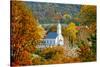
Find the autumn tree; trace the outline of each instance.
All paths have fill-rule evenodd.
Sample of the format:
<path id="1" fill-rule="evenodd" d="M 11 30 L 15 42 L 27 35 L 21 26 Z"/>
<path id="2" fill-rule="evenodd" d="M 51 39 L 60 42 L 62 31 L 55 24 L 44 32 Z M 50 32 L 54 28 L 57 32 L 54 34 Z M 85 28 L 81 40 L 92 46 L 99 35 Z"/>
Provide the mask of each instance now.
<path id="1" fill-rule="evenodd" d="M 82 43 L 80 48 L 81 50 L 80 54 L 81 52 L 80 57 L 84 57 L 80 59 L 83 61 L 95 61 L 96 59 L 96 6 L 92 6 L 86 5 L 85 6 L 81 6 L 80 14 L 81 24 L 85 25 L 83 26 L 85 27 L 81 28 L 80 32 L 80 36 L 79 36 L 81 40 L 83 43 Z"/>
<path id="2" fill-rule="evenodd" d="M 74 24 L 76 23 L 71 22 L 70 23 L 63 31 L 63 35 L 68 38 L 68 39 L 72 45 L 73 45 L 75 41 L 77 38 L 76 39 L 76 35 L 78 31 L 76 28 L 78 27 Z"/>
<path id="3" fill-rule="evenodd" d="M 25 6 L 27 5 L 23 2 L 19 1 L 11 1 L 11 60 L 12 64 L 10 65 L 27 65 L 32 64 L 32 61 L 31 56 L 35 49 L 35 45 L 36 45 L 41 41 L 44 36 L 45 32 L 43 28 L 42 28 L 37 21 L 37 19 L 33 14 L 31 10 L 31 8 L 30 10 L 28 6 Z"/>
<path id="4" fill-rule="evenodd" d="M 64 59 L 62 58 L 66 56 L 64 54 L 65 52 L 64 47 L 60 46 L 56 46 L 51 48 L 46 48 L 42 50 L 41 54 L 42 58 L 43 56 L 46 60 L 47 61 L 43 63 L 48 64 L 52 64 L 59 63 L 63 63 L 62 59 Z"/>
<path id="5" fill-rule="evenodd" d="M 82 25 L 83 24 L 89 25 L 94 22 L 95 24 L 96 22 L 96 6 L 83 5 L 82 7 L 81 5 L 80 13 L 80 17 Z"/>
<path id="6" fill-rule="evenodd" d="M 86 44 L 82 44 L 80 47 L 80 49 L 79 54 L 80 52 L 79 57 L 81 62 L 87 62 L 92 61 L 96 61 L 96 53 L 95 55 L 91 47 Z M 94 51 L 96 50 L 95 48 Z"/>
<path id="7" fill-rule="evenodd" d="M 76 57 L 72 57 L 66 56 L 67 51 L 68 52 L 65 48 L 64 46 L 53 46 L 52 48 L 48 47 L 49 48 L 44 48 L 44 49 L 40 51 L 42 52 L 38 55 L 42 57 L 41 58 L 37 58 L 37 61 L 35 58 L 34 61 L 37 65 L 38 64 L 56 64 L 67 63 L 76 62 L 80 62 L 80 58 Z M 41 60 L 42 60 L 42 61 L 41 62 Z"/>

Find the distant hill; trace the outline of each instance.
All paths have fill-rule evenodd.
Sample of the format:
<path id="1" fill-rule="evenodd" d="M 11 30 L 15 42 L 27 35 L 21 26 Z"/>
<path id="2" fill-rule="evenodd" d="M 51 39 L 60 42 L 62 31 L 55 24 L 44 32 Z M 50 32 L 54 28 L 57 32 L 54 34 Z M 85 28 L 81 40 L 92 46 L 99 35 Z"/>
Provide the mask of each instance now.
<path id="1" fill-rule="evenodd" d="M 30 9 L 32 9 L 34 16 L 35 14 L 41 24 L 55 23 L 58 21 L 53 18 L 57 15 L 58 12 L 61 17 L 62 15 L 62 19 L 59 21 L 62 23 L 67 22 L 71 20 L 72 19 L 67 19 L 67 21 L 64 20 L 66 19 L 63 19 L 63 15 L 66 13 L 72 17 L 72 18 L 76 15 L 77 15 L 80 10 L 80 5 L 64 4 L 52 3 L 48 3 L 34 2 L 28 2 L 30 1 L 26 2 L 28 1 L 24 2 L 29 6 Z"/>

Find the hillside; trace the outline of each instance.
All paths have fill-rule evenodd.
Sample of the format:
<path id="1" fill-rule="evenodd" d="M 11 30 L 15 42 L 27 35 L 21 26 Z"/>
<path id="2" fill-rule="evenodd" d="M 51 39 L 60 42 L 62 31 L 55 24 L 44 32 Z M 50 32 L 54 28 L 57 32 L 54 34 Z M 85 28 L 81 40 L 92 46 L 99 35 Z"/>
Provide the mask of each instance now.
<path id="1" fill-rule="evenodd" d="M 80 9 L 81 6 L 79 5 L 75 5 L 69 4 L 71 5 L 67 4 L 63 4 L 51 3 L 46 3 L 32 2 L 25 2 L 30 8 L 33 12 L 34 15 L 35 13 L 35 16 L 40 20 L 38 21 L 42 24 L 55 23 L 58 21 L 54 19 L 56 18 L 53 17 L 57 16 L 61 16 L 61 23 L 72 21 L 73 16 L 74 17 L 79 13 Z M 70 19 L 65 20 L 63 17 L 65 13 L 66 14 L 70 16 Z"/>

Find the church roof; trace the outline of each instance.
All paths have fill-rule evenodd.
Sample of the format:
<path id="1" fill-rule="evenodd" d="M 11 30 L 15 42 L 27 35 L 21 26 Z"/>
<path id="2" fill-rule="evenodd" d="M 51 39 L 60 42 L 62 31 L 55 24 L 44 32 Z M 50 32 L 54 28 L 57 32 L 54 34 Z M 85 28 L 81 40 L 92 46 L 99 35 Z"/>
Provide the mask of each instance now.
<path id="1" fill-rule="evenodd" d="M 57 32 L 49 32 L 46 37 L 46 39 L 54 39 L 58 36 Z"/>

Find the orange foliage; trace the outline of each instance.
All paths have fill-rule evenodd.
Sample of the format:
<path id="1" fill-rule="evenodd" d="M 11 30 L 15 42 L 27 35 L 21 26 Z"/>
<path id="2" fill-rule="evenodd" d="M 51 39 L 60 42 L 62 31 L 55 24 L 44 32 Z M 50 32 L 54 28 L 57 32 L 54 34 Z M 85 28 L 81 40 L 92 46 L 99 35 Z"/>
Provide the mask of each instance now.
<path id="1" fill-rule="evenodd" d="M 10 65 L 25 65 L 32 64 L 32 61 L 31 56 L 35 49 L 35 45 L 39 43 L 42 39 L 44 36 L 45 32 L 43 28 L 41 27 L 37 21 L 37 18 L 35 16 L 34 17 L 32 12 L 26 5 L 26 4 L 20 1 L 11 1 L 11 60 L 12 64 Z"/>
<path id="2" fill-rule="evenodd" d="M 68 63 L 76 62 L 80 62 L 80 58 L 77 57 L 73 58 L 75 57 L 70 57 L 66 56 L 66 51 L 63 46 L 57 46 L 50 48 L 46 48 L 41 52 L 41 56 L 45 58 L 46 59 L 43 64 L 55 64 Z"/>

